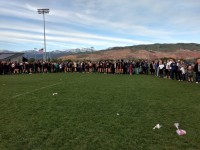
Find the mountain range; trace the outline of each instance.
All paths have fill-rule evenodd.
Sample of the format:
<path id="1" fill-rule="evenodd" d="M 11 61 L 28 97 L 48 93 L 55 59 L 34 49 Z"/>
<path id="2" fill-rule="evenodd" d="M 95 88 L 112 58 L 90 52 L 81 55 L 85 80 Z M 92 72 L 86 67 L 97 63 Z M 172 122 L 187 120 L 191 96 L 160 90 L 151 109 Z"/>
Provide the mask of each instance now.
<path id="1" fill-rule="evenodd" d="M 112 59 L 110 60 L 127 59 L 129 60 L 134 59 L 147 59 L 152 60 L 162 58 L 186 59 L 189 59 L 200 58 L 200 44 L 194 43 L 178 43 L 176 44 L 156 44 L 140 45 L 121 47 L 117 47 L 109 48 L 105 50 L 98 51 L 90 53 L 75 54 L 71 54 L 66 56 L 61 57 L 61 59 L 66 60 L 68 59 L 73 60 L 105 60 Z"/>
<path id="2" fill-rule="evenodd" d="M 112 47 L 104 50 L 96 51 L 95 51 L 93 47 L 89 48 L 81 48 L 65 50 L 61 51 L 62 50 L 55 50 L 48 52 L 47 53 L 47 58 L 57 58 L 65 60 L 67 59 L 74 60 L 98 60 L 113 59 L 117 60 L 118 59 L 151 59 L 166 58 L 185 59 L 189 59 L 200 58 L 200 44 L 194 43 L 185 43 L 167 44 L 163 44 L 155 43 L 157 44 L 139 45 L 120 47 Z M 35 50 L 24 50 L 26 51 L 21 51 L 19 52 L 24 53 L 24 57 L 29 58 L 43 59 L 43 53 L 40 52 Z M 1 50 L 0 49 L 0 53 L 4 52 L 5 53 L 11 53 L 15 51 Z"/>
<path id="3" fill-rule="evenodd" d="M 59 57 L 75 54 L 79 53 L 78 54 L 84 53 L 93 52 L 95 51 L 93 47 L 89 48 L 80 48 L 72 49 L 64 50 L 60 51 L 62 50 L 58 50 L 48 51 L 47 54 L 47 58 L 59 58 Z M 43 58 L 43 54 L 45 53 L 43 53 L 38 50 L 23 50 L 25 51 L 20 51 L 20 53 L 24 53 L 24 57 L 29 59 L 32 58 L 41 59 Z M 0 53 L 16 53 L 16 51 L 6 50 L 0 50 Z"/>

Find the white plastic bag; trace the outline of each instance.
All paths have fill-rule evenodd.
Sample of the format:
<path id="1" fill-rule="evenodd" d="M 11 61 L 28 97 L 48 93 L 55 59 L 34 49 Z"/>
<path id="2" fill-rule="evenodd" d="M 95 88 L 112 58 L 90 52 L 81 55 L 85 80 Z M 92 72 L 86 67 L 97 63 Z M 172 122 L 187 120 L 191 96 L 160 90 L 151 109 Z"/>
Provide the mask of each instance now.
<path id="1" fill-rule="evenodd" d="M 154 129 L 160 129 L 162 126 L 160 124 L 156 124 L 156 126 L 152 129 L 156 130 Z"/>

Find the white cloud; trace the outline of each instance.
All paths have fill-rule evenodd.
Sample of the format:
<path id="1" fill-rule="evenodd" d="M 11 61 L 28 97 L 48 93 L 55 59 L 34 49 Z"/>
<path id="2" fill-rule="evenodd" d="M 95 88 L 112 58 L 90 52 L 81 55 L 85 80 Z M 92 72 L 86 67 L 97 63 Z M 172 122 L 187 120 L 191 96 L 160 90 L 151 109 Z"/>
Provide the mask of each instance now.
<path id="1" fill-rule="evenodd" d="M 58 34 L 59 35 L 52 35 L 54 36 L 48 35 L 47 34 L 46 40 L 47 38 L 47 42 L 54 42 L 58 43 L 61 42 L 70 43 L 87 45 L 96 46 L 106 46 L 108 45 L 109 47 L 115 45 L 125 45 L 130 44 L 132 45 L 138 43 L 142 44 L 144 42 L 138 41 L 136 41 L 117 38 L 104 37 L 93 35 L 87 34 L 73 33 L 68 33 L 54 32 Z M 16 31 L 1 31 L 0 33 L 2 36 L 3 37 L 10 40 L 14 39 L 16 40 L 20 40 L 26 42 L 27 40 L 32 42 L 37 42 L 41 43 L 43 40 L 43 35 L 41 34 L 35 34 L 23 33 Z M 86 38 L 84 37 L 89 36 Z"/>
<path id="2" fill-rule="evenodd" d="M 43 0 L 32 0 L 28 1 L 24 0 L 7 1 L 0 2 L 0 16 L 3 20 L 0 25 L 0 33 L 3 38 L 0 39 L 8 42 L 12 38 L 19 42 L 28 40 L 33 43 L 42 42 L 43 38 L 42 35 L 43 31 L 42 24 L 42 15 L 37 14 L 37 8 L 44 8 L 44 6 L 50 8 L 50 14 L 46 15 L 47 25 L 47 36 L 48 42 L 55 46 L 54 42 L 59 43 L 64 47 L 67 45 L 73 47 L 81 45 L 99 47 L 107 47 L 121 45 L 128 45 L 158 42 L 162 42 L 195 41 L 194 37 L 199 38 L 199 31 L 200 22 L 199 18 L 200 10 L 200 1 L 196 0 L 192 0 L 189 2 L 186 0 L 178 0 L 175 2 L 172 0 L 165 1 L 155 0 L 142 0 L 138 1 L 128 0 L 119 1 L 113 0 L 77 0 L 69 1 L 61 0 L 58 2 Z M 14 36 L 10 37 L 11 33 Z"/>

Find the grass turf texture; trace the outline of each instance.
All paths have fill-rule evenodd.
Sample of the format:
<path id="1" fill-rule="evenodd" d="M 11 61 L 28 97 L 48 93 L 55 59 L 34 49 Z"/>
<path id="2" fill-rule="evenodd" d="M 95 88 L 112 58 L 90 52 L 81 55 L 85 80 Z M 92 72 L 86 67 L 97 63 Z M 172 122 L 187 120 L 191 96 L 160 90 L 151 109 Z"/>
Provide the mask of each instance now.
<path id="1" fill-rule="evenodd" d="M 0 149 L 4 150 L 9 149 L 15 150 L 30 149 L 64 149 L 75 149 L 79 150 L 84 149 L 94 150 L 101 149 L 105 150 L 110 149 L 157 149 L 167 149 L 171 150 L 176 149 L 200 149 L 199 137 L 200 131 L 200 89 L 199 85 L 162 79 L 149 76 L 108 75 L 100 74 L 85 74 L 71 73 L 67 74 L 44 74 L 20 75 L 0 76 Z M 181 137 L 176 134 L 176 130 L 173 125 L 176 122 L 180 122 L 180 128 L 187 130 L 187 134 Z M 158 130 L 151 129 L 158 123 L 164 126 Z M 52 96 L 56 91 L 58 95 Z"/>

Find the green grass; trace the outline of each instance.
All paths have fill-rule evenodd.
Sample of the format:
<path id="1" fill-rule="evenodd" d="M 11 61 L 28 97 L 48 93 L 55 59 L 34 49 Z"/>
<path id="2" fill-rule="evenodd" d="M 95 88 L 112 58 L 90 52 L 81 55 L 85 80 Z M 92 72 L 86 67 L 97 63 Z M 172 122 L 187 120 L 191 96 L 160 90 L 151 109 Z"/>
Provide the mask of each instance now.
<path id="1" fill-rule="evenodd" d="M 67 150 L 80 150 L 117 149 L 138 150 L 142 149 L 163 150 L 175 150 L 180 149 L 195 150 L 200 148 L 200 85 L 183 82 L 174 81 L 148 76 L 109 75 L 99 74 L 85 74 L 71 73 L 67 74 L 46 74 L 18 75 L 0 76 L 0 150 L 28 150 L 32 149 L 43 150 L 56 150 L 60 149 Z M 178 136 L 173 125 L 176 122 L 180 122 L 180 128 L 187 130 L 186 136 Z M 158 130 L 151 129 L 158 123 L 164 126 Z M 58 95 L 52 96 L 56 91 Z"/>

